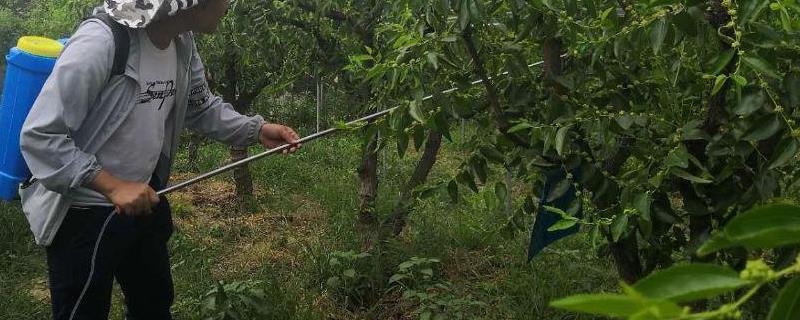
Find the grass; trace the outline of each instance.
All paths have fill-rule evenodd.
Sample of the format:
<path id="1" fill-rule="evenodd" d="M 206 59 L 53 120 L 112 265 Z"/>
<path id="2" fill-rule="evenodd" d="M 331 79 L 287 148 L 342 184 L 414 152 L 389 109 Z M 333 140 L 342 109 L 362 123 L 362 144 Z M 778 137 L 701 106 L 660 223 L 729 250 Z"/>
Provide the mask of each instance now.
<path id="1" fill-rule="evenodd" d="M 170 243 L 176 299 L 173 309 L 176 319 L 195 319 L 200 317 L 201 298 L 219 281 L 259 280 L 268 283 L 267 294 L 271 296 L 269 308 L 281 311 L 282 318 L 309 319 L 412 319 L 417 306 L 402 299 L 396 290 L 388 290 L 387 281 L 398 264 L 415 256 L 442 259 L 436 270 L 436 281 L 447 284 L 446 296 L 484 303 L 481 307 L 467 310 L 468 318 L 501 319 L 587 319 L 549 308 L 549 300 L 575 293 L 615 290 L 616 276 L 609 257 L 595 257 L 586 235 L 580 234 L 557 244 L 530 263 L 524 258 L 529 234 L 524 230 L 513 233 L 501 232 L 506 221 L 502 213 L 484 205 L 481 194 L 467 193 L 459 204 L 451 204 L 443 197 L 424 200 L 413 211 L 406 231 L 363 262 L 364 277 L 372 284 L 373 305 L 349 309 L 342 301 L 340 291 L 325 284 L 332 273 L 330 262 L 331 252 L 361 251 L 361 245 L 355 223 L 358 204 L 357 175 L 360 142 L 347 134 L 308 144 L 300 154 L 288 157 L 277 156 L 254 164 L 252 168 L 256 191 L 255 196 L 244 204 L 236 200 L 229 175 L 215 178 L 169 196 L 177 229 Z M 0 319 L 48 319 L 49 310 L 44 249 L 35 246 L 18 203 L 0 205 Z M 378 213 L 389 212 L 418 155 L 412 152 L 401 160 L 392 151 L 381 157 Z M 177 159 L 173 182 L 213 169 L 226 161 L 227 149 L 217 144 L 202 145 L 192 170 L 184 153 Z M 459 149 L 446 143 L 432 175 L 433 180 L 450 175 L 459 161 Z M 119 290 L 115 290 L 112 319 L 121 319 L 122 305 Z"/>

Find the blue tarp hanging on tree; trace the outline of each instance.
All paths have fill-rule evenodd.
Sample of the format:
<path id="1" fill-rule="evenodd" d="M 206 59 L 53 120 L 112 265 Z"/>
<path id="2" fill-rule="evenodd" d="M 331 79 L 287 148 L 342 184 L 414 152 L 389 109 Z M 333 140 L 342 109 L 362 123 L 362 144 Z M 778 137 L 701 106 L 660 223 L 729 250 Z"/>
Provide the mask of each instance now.
<path id="1" fill-rule="evenodd" d="M 530 261 L 547 246 L 563 238 L 576 233 L 579 229 L 578 225 L 566 229 L 554 231 L 547 230 L 557 222 L 561 220 L 561 216 L 545 209 L 544 206 L 554 207 L 562 210 L 566 212 L 570 212 L 570 206 L 578 206 L 573 216 L 580 218 L 582 215 L 582 207 L 580 202 L 573 203 L 576 199 L 576 189 L 570 181 L 566 181 L 566 171 L 558 169 L 545 173 L 545 181 L 540 194 L 540 201 L 537 214 L 531 235 L 528 253 L 528 261 Z M 562 193 L 558 191 L 566 187 L 561 183 L 568 183 L 567 189 Z M 547 199 L 554 195 L 555 199 Z"/>

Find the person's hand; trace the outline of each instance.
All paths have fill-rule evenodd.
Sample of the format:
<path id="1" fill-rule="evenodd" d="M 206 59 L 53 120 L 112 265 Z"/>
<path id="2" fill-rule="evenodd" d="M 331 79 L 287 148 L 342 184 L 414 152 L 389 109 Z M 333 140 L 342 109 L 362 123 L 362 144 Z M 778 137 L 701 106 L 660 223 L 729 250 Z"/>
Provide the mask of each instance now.
<path id="1" fill-rule="evenodd" d="M 161 201 L 155 191 L 148 184 L 137 182 L 126 181 L 116 178 L 102 169 L 90 187 L 103 194 L 109 199 L 115 207 L 118 213 L 122 215 L 129 215 L 133 216 L 151 214 L 153 208 Z"/>
<path id="2" fill-rule="evenodd" d="M 125 215 L 148 215 L 152 213 L 152 208 L 159 203 L 160 200 L 155 191 L 148 185 L 144 183 L 123 181 L 113 189 L 108 195 L 109 200 L 114 204 L 120 214 Z"/>
<path id="3" fill-rule="evenodd" d="M 300 138 L 294 130 L 286 126 L 275 124 L 263 124 L 260 130 L 260 134 L 259 138 L 262 145 L 266 148 L 271 149 L 287 144 L 292 146 L 283 150 L 283 154 L 293 153 L 303 146 L 297 142 Z"/>

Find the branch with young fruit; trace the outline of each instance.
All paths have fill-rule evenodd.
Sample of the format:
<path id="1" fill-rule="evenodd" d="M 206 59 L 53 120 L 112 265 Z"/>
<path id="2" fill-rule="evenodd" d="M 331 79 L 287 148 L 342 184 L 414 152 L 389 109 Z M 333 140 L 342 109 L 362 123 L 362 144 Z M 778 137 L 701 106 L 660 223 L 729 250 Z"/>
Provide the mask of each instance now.
<path id="1" fill-rule="evenodd" d="M 658 320 L 707 319 L 739 319 L 743 316 L 740 308 L 767 284 L 792 277 L 783 287 L 774 301 L 767 320 L 789 320 L 800 314 L 800 267 L 800 257 L 790 266 L 776 271 L 761 258 L 748 261 L 744 269 L 738 272 L 725 265 L 701 263 L 677 265 L 652 274 L 633 285 L 622 284 L 622 293 L 582 294 L 569 297 L 552 302 L 551 306 L 571 311 L 601 315 L 615 318 L 636 320 L 651 319 Z M 784 204 L 773 204 L 751 210 L 736 216 L 722 229 L 698 249 L 698 255 L 708 255 L 727 248 L 743 247 L 752 252 L 792 245 L 800 244 L 800 206 Z M 685 305 L 727 294 L 741 293 L 737 299 L 712 310 L 696 311 Z"/>

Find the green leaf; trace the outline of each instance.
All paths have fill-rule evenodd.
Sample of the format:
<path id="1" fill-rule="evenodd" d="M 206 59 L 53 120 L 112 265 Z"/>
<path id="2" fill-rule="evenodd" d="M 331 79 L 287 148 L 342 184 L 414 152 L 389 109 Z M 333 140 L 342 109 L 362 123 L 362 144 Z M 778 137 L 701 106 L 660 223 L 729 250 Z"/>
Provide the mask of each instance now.
<path id="1" fill-rule="evenodd" d="M 353 269 L 348 269 L 343 272 L 343 275 L 350 278 L 354 278 L 356 275 L 356 271 Z"/>
<path id="2" fill-rule="evenodd" d="M 560 220 L 547 229 L 548 232 L 552 232 L 567 229 L 572 227 L 576 225 L 578 221 L 576 218 L 576 220 L 568 219 L 562 219 L 564 220 Z"/>
<path id="3" fill-rule="evenodd" d="M 569 189 L 573 185 L 569 179 L 564 179 L 559 182 L 552 188 L 547 196 L 547 202 L 552 202 L 562 197 Z"/>
<path id="4" fill-rule="evenodd" d="M 730 77 L 738 86 L 742 87 L 746 86 L 748 82 L 747 81 L 744 77 L 738 74 L 735 74 Z"/>
<path id="5" fill-rule="evenodd" d="M 483 13 L 483 5 L 482 0 L 469 0 L 469 7 L 471 22 L 475 24 L 480 24 L 482 19 Z"/>
<path id="6" fill-rule="evenodd" d="M 481 154 L 488 160 L 489 160 L 496 163 L 504 163 L 505 159 L 504 160 L 504 155 L 493 146 L 481 146 L 479 149 Z"/>
<path id="7" fill-rule="evenodd" d="M 504 200 L 507 198 L 508 194 L 508 190 L 504 182 L 496 182 L 494 190 L 496 195 L 498 199 Z"/>
<path id="8" fill-rule="evenodd" d="M 728 77 L 726 75 L 722 74 L 716 77 L 715 81 L 711 94 L 714 95 L 718 93 L 726 82 L 727 82 Z"/>
<path id="9" fill-rule="evenodd" d="M 439 68 L 438 59 L 438 55 L 434 52 L 427 52 L 426 55 L 426 57 L 428 61 L 433 67 L 436 70 L 440 69 Z"/>
<path id="10" fill-rule="evenodd" d="M 559 128 L 557 132 L 556 131 L 555 142 L 555 146 L 556 150 L 559 155 L 563 156 L 563 152 L 565 144 L 565 141 L 566 135 L 569 129 L 569 126 L 565 126 L 560 128 Z"/>
<path id="11" fill-rule="evenodd" d="M 459 30 L 463 32 L 470 23 L 470 10 L 471 0 L 462 0 L 460 1 L 458 21 L 460 29 Z"/>
<path id="12" fill-rule="evenodd" d="M 779 293 L 777 298 L 772 307 L 767 320 L 795 320 L 800 313 L 800 277 L 795 277 L 784 286 Z"/>
<path id="13" fill-rule="evenodd" d="M 655 54 L 659 53 L 666 37 L 668 30 L 668 25 L 665 17 L 661 17 L 653 23 L 650 33 L 651 45 L 653 50 Z"/>
<path id="14" fill-rule="evenodd" d="M 533 125 L 529 124 L 531 123 L 523 122 L 522 122 L 515 125 L 508 130 L 507 133 L 513 133 L 521 131 L 526 129 L 533 128 Z"/>
<path id="15" fill-rule="evenodd" d="M 397 146 L 398 154 L 399 158 L 403 158 L 407 150 L 408 146 L 409 139 L 408 135 L 404 133 L 401 133 L 397 135 Z"/>
<path id="16" fill-rule="evenodd" d="M 633 204 L 634 208 L 638 211 L 640 216 L 650 221 L 651 213 L 651 201 L 650 197 L 647 192 L 643 192 L 635 196 Z"/>
<path id="17" fill-rule="evenodd" d="M 677 168 L 673 168 L 669 171 L 674 175 L 689 181 L 702 184 L 707 184 L 712 183 L 712 181 L 698 177 L 682 169 Z"/>
<path id="18" fill-rule="evenodd" d="M 617 214 L 613 220 L 611 226 L 611 232 L 614 242 L 618 242 L 620 238 L 626 229 L 628 220 L 628 216 L 625 214 Z"/>
<path id="19" fill-rule="evenodd" d="M 787 137 L 780 142 L 776 147 L 775 152 L 771 161 L 770 162 L 768 169 L 772 170 L 781 166 L 787 163 L 794 158 L 798 151 L 799 144 L 796 138 L 792 137 Z"/>
<path id="20" fill-rule="evenodd" d="M 672 22 L 674 23 L 679 30 L 683 32 L 692 37 L 697 35 L 697 23 L 688 12 L 683 11 L 673 16 Z"/>
<path id="21" fill-rule="evenodd" d="M 794 205 L 784 204 L 772 204 L 747 211 L 736 216 L 725 226 L 723 230 L 726 236 L 735 244 L 744 246 L 750 249 L 769 248 L 773 248 L 791 244 L 800 243 L 800 207 Z"/>
<path id="22" fill-rule="evenodd" d="M 749 66 L 755 70 L 765 75 L 773 78 L 780 79 L 780 75 L 776 72 L 773 66 L 763 59 L 759 57 L 753 56 L 744 56 L 743 61 Z"/>
<path id="23" fill-rule="evenodd" d="M 685 264 L 671 267 L 652 274 L 636 283 L 633 287 L 638 292 L 650 299 L 667 300 L 678 303 L 714 297 L 749 284 L 749 282 L 740 279 L 738 273 L 727 267 L 711 264 Z"/>
<path id="24" fill-rule="evenodd" d="M 723 232 L 717 232 L 709 239 L 698 248 L 697 252 L 698 256 L 702 257 L 714 252 L 727 248 L 732 247 L 737 245 L 729 239 Z"/>
<path id="25" fill-rule="evenodd" d="M 399 281 L 407 278 L 409 277 L 405 274 L 395 274 L 390 277 L 389 282 L 390 284 L 399 282 Z"/>
<path id="26" fill-rule="evenodd" d="M 766 8 L 769 3 L 770 5 L 770 0 L 753 0 L 748 3 L 742 10 L 741 20 L 749 24 L 751 22 L 757 19 L 760 15 L 764 8 Z"/>
<path id="27" fill-rule="evenodd" d="M 563 210 L 559 208 L 545 205 L 541 206 L 546 210 L 555 214 L 561 215 L 562 219 L 566 219 L 571 218 L 576 219 L 578 218 L 571 217 L 568 213 Z"/>
<path id="28" fill-rule="evenodd" d="M 750 129 L 747 134 L 743 138 L 744 140 L 753 141 L 757 141 L 764 140 L 771 137 L 775 134 L 780 130 L 782 126 L 782 122 L 777 115 L 767 115 L 757 121 Z"/>
<path id="29" fill-rule="evenodd" d="M 712 62 L 713 66 L 711 70 L 711 74 L 716 75 L 720 74 L 731 61 L 735 55 L 735 51 L 733 49 L 729 49 L 720 53 Z"/>
<path id="30" fill-rule="evenodd" d="M 615 122 L 624 130 L 628 130 L 632 125 L 634 121 L 633 117 L 630 114 L 626 113 L 622 115 L 618 115 L 614 117 Z"/>
<path id="31" fill-rule="evenodd" d="M 669 167 L 676 167 L 686 169 L 689 165 L 689 155 L 688 151 L 683 144 L 674 149 L 668 154 L 664 164 Z"/>
<path id="32" fill-rule="evenodd" d="M 580 312 L 611 317 L 626 317 L 637 313 L 646 307 L 646 302 L 640 299 L 629 296 L 614 294 L 583 294 L 572 296 L 551 302 L 551 306 L 557 308 L 575 312 Z"/>
<path id="33" fill-rule="evenodd" d="M 451 180 L 448 184 L 447 189 L 449 195 L 453 203 L 457 203 L 459 199 L 459 196 L 458 185 L 455 180 Z"/>
<path id="34" fill-rule="evenodd" d="M 642 320 L 665 319 L 673 319 L 680 318 L 680 316 L 684 315 L 684 308 L 683 308 L 676 304 L 668 301 L 655 301 L 645 308 L 644 309 L 629 317 L 628 320 Z"/>
<path id="35" fill-rule="evenodd" d="M 482 184 L 486 183 L 487 177 L 488 177 L 487 168 L 487 162 L 483 160 L 479 160 L 481 161 L 473 161 L 471 162 L 471 166 L 472 170 Z"/>
<path id="36" fill-rule="evenodd" d="M 737 115 L 748 115 L 762 108 L 766 101 L 763 91 L 761 90 L 744 94 L 732 111 Z"/>
<path id="37" fill-rule="evenodd" d="M 421 123 L 425 123 L 425 119 L 419 105 L 416 100 L 412 100 L 409 105 L 409 111 L 411 116 L 417 121 Z"/>
<path id="38" fill-rule="evenodd" d="M 652 233 L 652 226 L 653 226 L 651 214 L 651 201 L 650 197 L 646 192 L 642 192 L 634 198 L 633 205 L 636 210 L 639 214 L 638 219 L 637 218 L 639 229 L 645 237 L 649 237 Z"/>
<path id="39" fill-rule="evenodd" d="M 337 288 L 341 283 L 341 281 L 339 277 L 331 277 L 327 279 L 326 283 L 328 287 L 333 288 Z"/>

